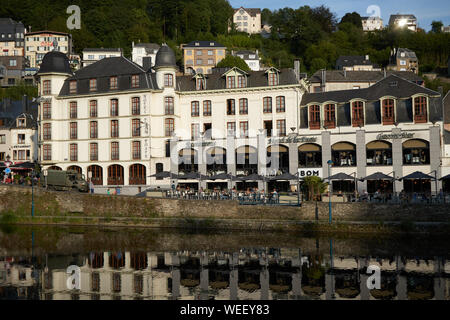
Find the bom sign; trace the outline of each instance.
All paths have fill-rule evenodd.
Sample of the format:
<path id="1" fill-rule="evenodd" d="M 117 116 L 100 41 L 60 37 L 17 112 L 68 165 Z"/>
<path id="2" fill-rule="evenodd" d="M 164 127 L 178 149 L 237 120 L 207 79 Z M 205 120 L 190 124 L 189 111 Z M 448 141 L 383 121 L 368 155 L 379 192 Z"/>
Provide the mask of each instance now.
<path id="1" fill-rule="evenodd" d="M 302 179 L 306 177 L 315 176 L 322 178 L 322 168 L 310 168 L 306 169 L 298 169 L 299 178 Z"/>

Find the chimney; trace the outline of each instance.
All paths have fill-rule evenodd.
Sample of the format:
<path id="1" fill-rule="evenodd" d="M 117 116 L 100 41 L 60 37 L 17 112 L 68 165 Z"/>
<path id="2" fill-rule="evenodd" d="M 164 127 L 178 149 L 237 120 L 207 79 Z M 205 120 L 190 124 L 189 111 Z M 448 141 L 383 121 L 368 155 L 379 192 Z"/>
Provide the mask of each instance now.
<path id="1" fill-rule="evenodd" d="M 322 70 L 322 85 L 321 83 L 322 87 L 322 92 L 326 91 L 324 90 L 326 85 L 326 69 L 322 69 L 321 72 Z"/>
<path id="2" fill-rule="evenodd" d="M 294 69 L 297 81 L 297 82 L 300 81 L 300 60 L 294 60 Z"/>
<path id="3" fill-rule="evenodd" d="M 146 72 L 150 72 L 150 70 L 152 66 L 152 57 L 143 57 L 143 68 Z"/>
<path id="4" fill-rule="evenodd" d="M 366 55 L 365 58 L 366 61 L 370 60 L 369 59 L 369 55 Z"/>
<path id="5" fill-rule="evenodd" d="M 347 71 L 344 67 L 344 78 L 346 78 L 346 71 Z"/>
<path id="6" fill-rule="evenodd" d="M 386 68 L 382 69 L 384 70 L 384 78 L 388 77 L 387 76 Z"/>

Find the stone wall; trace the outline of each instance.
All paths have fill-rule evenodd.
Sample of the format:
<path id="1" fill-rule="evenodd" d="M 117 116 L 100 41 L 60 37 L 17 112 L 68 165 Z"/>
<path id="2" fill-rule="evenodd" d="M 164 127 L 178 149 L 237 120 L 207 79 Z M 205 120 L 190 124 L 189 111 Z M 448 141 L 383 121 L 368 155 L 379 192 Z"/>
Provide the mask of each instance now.
<path id="1" fill-rule="evenodd" d="M 142 218 L 178 218 L 193 219 L 197 218 L 226 219 L 255 219 L 301 221 L 315 220 L 316 210 L 320 221 L 328 221 L 328 203 L 318 202 L 306 202 L 300 207 L 268 206 L 241 206 L 235 201 L 174 200 L 159 198 L 144 198 L 124 196 L 91 195 L 74 192 L 49 192 L 39 189 L 35 193 L 35 216 L 55 216 L 71 214 L 77 214 L 88 217 L 119 217 Z M 450 221 L 450 211 L 448 205 L 398 205 L 359 203 L 332 203 L 332 210 L 333 221 L 400 221 L 404 220 L 419 221 Z M 10 212 L 20 216 L 28 216 L 31 211 L 31 188 L 8 186 L 0 186 L 0 213 Z"/>

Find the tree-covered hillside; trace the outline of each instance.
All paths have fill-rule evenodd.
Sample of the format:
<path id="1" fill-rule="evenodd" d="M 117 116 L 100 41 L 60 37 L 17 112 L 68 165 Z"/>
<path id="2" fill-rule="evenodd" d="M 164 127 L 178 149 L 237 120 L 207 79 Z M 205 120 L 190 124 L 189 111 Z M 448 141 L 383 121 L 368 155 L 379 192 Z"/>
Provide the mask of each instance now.
<path id="1" fill-rule="evenodd" d="M 391 49 L 395 47 L 405 47 L 415 51 L 422 71 L 429 71 L 445 67 L 450 53 L 450 34 L 440 33 L 437 27 L 428 33 L 392 30 L 388 29 L 379 32 L 367 33 L 362 32 L 359 14 L 351 12 L 339 22 L 332 10 L 323 6 L 314 8 L 303 6 L 297 9 L 285 8 L 273 11 L 262 9 L 262 20 L 272 26 L 272 32 L 269 38 L 264 38 L 259 35 L 249 35 L 232 30 L 227 32 L 234 11 L 227 0 L 44 0 L 1 0 L 0 17 L 8 17 L 32 27 L 32 31 L 43 30 L 51 30 L 69 32 L 73 34 L 75 52 L 80 53 L 85 47 L 122 47 L 126 55 L 130 55 L 132 41 L 137 42 L 146 42 L 167 43 L 176 50 L 178 61 L 181 65 L 181 52 L 176 48 L 179 44 L 197 40 L 215 40 L 231 49 L 258 49 L 265 64 L 280 67 L 292 67 L 294 58 L 300 58 L 302 62 L 302 71 L 311 73 L 322 68 L 334 68 L 336 59 L 341 55 L 369 55 L 372 61 L 383 66 L 387 65 Z M 66 21 L 69 16 L 66 12 L 67 7 L 74 4 L 79 5 L 81 9 L 81 30 L 67 30 Z"/>

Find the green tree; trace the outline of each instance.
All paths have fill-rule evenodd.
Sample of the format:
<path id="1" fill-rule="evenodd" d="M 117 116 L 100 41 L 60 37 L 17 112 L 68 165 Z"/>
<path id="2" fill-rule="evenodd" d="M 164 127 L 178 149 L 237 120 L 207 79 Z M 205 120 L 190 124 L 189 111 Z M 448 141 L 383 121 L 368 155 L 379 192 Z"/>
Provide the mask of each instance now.
<path id="1" fill-rule="evenodd" d="M 247 72 L 251 70 L 245 61 L 239 57 L 230 55 L 228 55 L 216 65 L 220 68 L 228 67 L 232 68 L 233 67 L 237 67 L 242 70 Z"/>
<path id="2" fill-rule="evenodd" d="M 442 21 L 432 21 L 431 25 L 432 27 L 431 31 L 434 33 L 441 33 L 443 25 Z"/>
<path id="3" fill-rule="evenodd" d="M 322 194 L 326 191 L 328 184 L 323 181 L 320 177 L 314 176 L 310 176 L 312 177 L 305 177 L 303 181 L 304 182 L 302 186 L 303 188 L 303 192 L 307 197 L 308 200 L 318 200 L 321 195 Z"/>
<path id="4" fill-rule="evenodd" d="M 357 12 L 353 12 L 351 13 L 346 13 L 342 18 L 340 22 L 340 24 L 346 23 L 350 23 L 356 26 L 357 27 L 362 29 L 362 22 L 361 17 Z"/>

